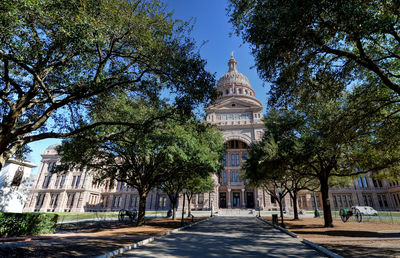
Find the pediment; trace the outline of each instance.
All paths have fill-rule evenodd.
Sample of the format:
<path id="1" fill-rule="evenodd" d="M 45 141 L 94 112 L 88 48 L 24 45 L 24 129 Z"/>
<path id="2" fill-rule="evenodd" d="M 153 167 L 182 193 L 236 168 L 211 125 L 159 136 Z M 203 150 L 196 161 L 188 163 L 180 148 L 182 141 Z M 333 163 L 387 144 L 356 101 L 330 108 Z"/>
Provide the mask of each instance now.
<path id="1" fill-rule="evenodd" d="M 257 102 L 250 100 L 245 99 L 245 100 L 234 98 L 228 98 L 230 99 L 225 99 L 221 101 L 216 103 L 212 106 L 208 108 L 223 110 L 242 109 L 256 109 L 263 108 Z"/>

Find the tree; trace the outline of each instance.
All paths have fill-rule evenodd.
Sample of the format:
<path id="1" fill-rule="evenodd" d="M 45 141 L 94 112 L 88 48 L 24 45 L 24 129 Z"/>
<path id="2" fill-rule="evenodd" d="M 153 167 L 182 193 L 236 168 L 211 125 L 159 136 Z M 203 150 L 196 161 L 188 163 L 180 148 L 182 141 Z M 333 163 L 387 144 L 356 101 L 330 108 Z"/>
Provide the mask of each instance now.
<path id="1" fill-rule="evenodd" d="M 328 195 L 330 180 L 335 177 L 345 178 L 371 172 L 376 173 L 386 168 L 395 173 L 399 171 L 398 166 L 400 159 L 400 150 L 396 144 L 400 141 L 395 135 L 391 134 L 391 143 L 385 135 L 386 129 L 381 132 L 379 116 L 374 119 L 370 119 L 363 127 L 353 125 L 354 119 L 350 114 L 354 111 L 345 109 L 347 101 L 344 97 L 339 101 L 335 99 L 331 100 L 319 96 L 312 105 L 301 103 L 288 109 L 277 110 L 271 109 L 265 118 L 267 132 L 261 142 L 251 147 L 246 171 L 253 173 L 251 174 L 246 173 L 246 177 L 256 180 L 278 179 L 278 182 L 289 180 L 288 175 L 295 173 L 297 177 L 302 177 L 308 179 L 314 178 L 319 182 L 324 213 L 324 226 L 329 227 L 333 226 L 330 204 Z M 383 141 L 387 143 L 391 145 L 382 145 Z"/>
<path id="2" fill-rule="evenodd" d="M 298 210 L 298 202 L 297 198 L 299 191 L 304 190 L 311 190 L 313 191 L 318 188 L 315 184 L 315 179 L 313 178 L 306 178 L 301 175 L 301 174 L 291 170 L 287 170 L 285 174 L 284 183 L 284 187 L 287 191 L 289 195 L 292 200 L 293 206 L 293 214 L 294 220 L 298 220 L 299 219 Z M 301 168 L 297 168 L 295 169 L 301 171 Z"/>
<path id="3" fill-rule="evenodd" d="M 170 170 L 171 176 L 167 179 L 162 181 L 159 187 L 162 190 L 167 193 L 171 201 L 173 214 L 172 216 L 174 220 L 176 216 L 176 209 L 180 194 L 184 188 L 187 189 L 188 205 L 189 211 L 188 215 L 190 215 L 190 201 L 194 193 L 202 193 L 205 191 L 213 190 L 213 182 L 210 173 L 219 170 L 221 165 L 219 161 L 220 161 L 225 150 L 225 145 L 222 137 L 217 129 L 205 124 L 198 124 L 197 126 L 199 130 L 197 134 L 197 142 L 190 141 L 192 145 L 187 159 L 176 159 L 174 163 L 169 164 L 169 166 L 163 168 Z M 184 199 L 186 197 L 182 195 Z"/>
<path id="4" fill-rule="evenodd" d="M 92 115 L 94 121 L 106 118 L 138 124 L 137 129 L 130 126 L 101 126 L 76 136 L 72 139 L 64 141 L 59 151 L 62 155 L 62 165 L 58 166 L 57 171 L 68 171 L 74 166 L 85 168 L 93 174 L 95 180 L 100 181 L 107 180 L 125 182 L 129 186 L 137 190 L 140 198 L 138 220 L 136 224 L 140 225 L 144 223 L 146 199 L 149 192 L 156 187 L 175 178 L 176 173 L 192 173 L 194 165 L 204 171 L 211 171 L 217 167 L 223 150 L 223 141 L 219 132 L 215 129 L 197 121 L 192 117 L 180 117 L 180 115 L 171 115 L 171 107 L 161 103 L 155 103 L 144 100 L 132 99 L 125 95 L 117 95 L 113 98 L 109 97 L 105 98 L 105 103 L 101 102 Z M 152 117 L 157 117 L 157 119 L 148 120 Z M 205 141 L 212 138 L 213 142 Z M 165 113 L 166 117 L 161 118 Z"/>
<path id="5" fill-rule="evenodd" d="M 284 173 L 282 173 L 283 166 L 277 162 L 274 152 L 278 149 L 268 147 L 269 143 L 264 140 L 263 141 L 252 144 L 249 149 L 249 157 L 242 166 L 241 177 L 248 180 L 247 184 L 257 187 L 260 187 L 273 197 L 278 202 L 280 209 L 280 215 L 282 219 L 282 226 L 284 226 L 283 221 L 283 203 L 284 197 L 288 194 L 288 190 L 285 186 L 286 180 Z"/>
<path id="6" fill-rule="evenodd" d="M 188 216 L 191 216 L 191 203 L 192 197 L 196 194 L 200 194 L 209 193 L 214 191 L 214 181 L 210 174 L 206 177 L 196 177 L 192 178 L 186 182 L 185 188 L 187 189 L 186 194 L 186 195 L 188 202 Z"/>
<path id="7" fill-rule="evenodd" d="M 99 125 L 112 123 L 108 121 L 99 121 L 95 123 L 85 116 L 92 100 L 97 98 L 101 93 L 119 90 L 129 90 L 132 95 L 148 95 L 159 96 L 161 91 L 165 90 L 174 92 L 175 103 L 188 112 L 197 104 L 206 102 L 215 95 L 213 76 L 204 70 L 205 63 L 195 51 L 195 44 L 187 35 L 187 26 L 171 18 L 171 14 L 165 12 L 163 4 L 158 0 L 145 1 L 139 0 L 23 0 L 19 1 L 1 1 L 0 7 L 0 169 L 8 159 L 30 142 L 47 138 L 66 138 Z"/>
<path id="8" fill-rule="evenodd" d="M 235 27 L 236 33 L 242 35 L 243 39 L 251 44 L 252 52 L 256 59 L 256 65 L 261 76 L 268 81 L 274 81 L 271 102 L 283 101 L 294 93 L 304 89 L 303 80 L 311 75 L 318 75 L 322 71 L 329 70 L 351 81 L 368 81 L 376 87 L 386 87 L 400 96 L 400 76 L 398 72 L 400 60 L 400 5 L 399 1 L 326 0 L 290 1 L 268 0 L 230 0 L 230 20 Z"/>

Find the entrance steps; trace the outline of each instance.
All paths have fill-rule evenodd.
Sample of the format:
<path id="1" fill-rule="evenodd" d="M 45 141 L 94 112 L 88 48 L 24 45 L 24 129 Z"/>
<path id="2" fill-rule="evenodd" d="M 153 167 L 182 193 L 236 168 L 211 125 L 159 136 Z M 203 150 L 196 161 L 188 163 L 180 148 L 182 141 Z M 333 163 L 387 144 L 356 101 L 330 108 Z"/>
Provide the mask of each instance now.
<path id="1" fill-rule="evenodd" d="M 218 216 L 255 216 L 258 214 L 255 209 L 218 209 L 220 210 L 213 212 Z"/>

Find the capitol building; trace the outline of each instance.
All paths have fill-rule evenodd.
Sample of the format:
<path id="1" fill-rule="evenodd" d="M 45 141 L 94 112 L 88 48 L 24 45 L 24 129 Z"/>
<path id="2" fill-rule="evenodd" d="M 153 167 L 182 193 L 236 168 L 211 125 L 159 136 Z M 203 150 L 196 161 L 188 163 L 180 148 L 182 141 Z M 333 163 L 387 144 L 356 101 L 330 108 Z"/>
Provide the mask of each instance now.
<path id="1" fill-rule="evenodd" d="M 193 197 L 191 207 L 194 210 L 246 209 L 259 209 L 269 211 L 278 211 L 278 203 L 266 192 L 261 189 L 250 187 L 239 177 L 241 165 L 247 157 L 247 149 L 251 143 L 262 140 L 265 129 L 262 119 L 263 105 L 256 97 L 248 78 L 238 71 L 238 63 L 232 55 L 228 62 L 228 71 L 218 81 L 217 86 L 220 96 L 217 100 L 206 108 L 206 121 L 222 131 L 224 139 L 227 145 L 227 150 L 223 160 L 224 166 L 219 175 L 215 175 L 214 193 L 200 194 Z M 36 211 L 41 212 L 76 212 L 99 211 L 117 211 L 121 209 L 139 209 L 139 197 L 137 191 L 123 183 L 106 181 L 100 184 L 94 183 L 90 171 L 73 170 L 63 175 L 50 174 L 51 168 L 57 164 L 61 157 L 57 152 L 54 144 L 47 148 L 43 154 L 37 177 L 24 208 L 26 212 Z M 350 187 L 330 189 L 330 200 L 332 209 L 348 208 L 353 205 L 364 205 L 371 206 L 378 210 L 400 210 L 400 187 L 399 182 L 380 181 L 367 177 L 360 177 Z M 153 189 L 148 196 L 145 210 L 169 210 L 171 206 L 167 195 L 157 189 Z M 320 196 L 317 192 L 315 202 L 310 192 L 304 191 L 298 194 L 298 204 L 299 210 L 313 210 L 316 202 L 320 210 Z M 289 212 L 293 210 L 293 204 L 290 198 L 286 195 L 283 206 L 285 210 Z M 182 207 L 182 197 L 177 209 Z"/>

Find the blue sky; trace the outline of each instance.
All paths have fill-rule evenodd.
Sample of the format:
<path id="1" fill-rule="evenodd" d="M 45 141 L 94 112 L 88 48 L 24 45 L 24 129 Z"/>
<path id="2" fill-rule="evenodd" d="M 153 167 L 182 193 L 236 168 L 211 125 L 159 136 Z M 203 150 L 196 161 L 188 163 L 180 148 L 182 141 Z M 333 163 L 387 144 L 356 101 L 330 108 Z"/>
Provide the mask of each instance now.
<path id="1" fill-rule="evenodd" d="M 250 52 L 250 47 L 235 35 L 230 36 L 233 32 L 233 28 L 229 21 L 226 9 L 228 5 L 227 1 L 221 0 L 165 0 L 167 6 L 167 10 L 174 10 L 174 18 L 186 21 L 193 18 L 195 21 L 192 36 L 199 45 L 204 42 L 207 42 L 200 48 L 200 53 L 203 59 L 207 60 L 207 67 L 208 71 L 215 74 L 217 79 L 227 72 L 228 68 L 227 63 L 230 57 L 232 51 L 234 51 L 234 56 L 238 63 L 238 70 L 242 73 L 247 76 L 256 94 L 256 96 L 263 104 L 265 109 L 267 94 L 269 90 L 268 86 L 263 86 L 263 82 L 259 77 L 255 68 L 251 68 L 254 66 L 254 59 Z M 41 155 L 49 145 L 62 142 L 57 139 L 47 139 L 29 144 L 33 151 L 29 154 L 28 159 L 35 164 L 40 165 Z M 37 173 L 37 167 L 33 172 Z"/>

